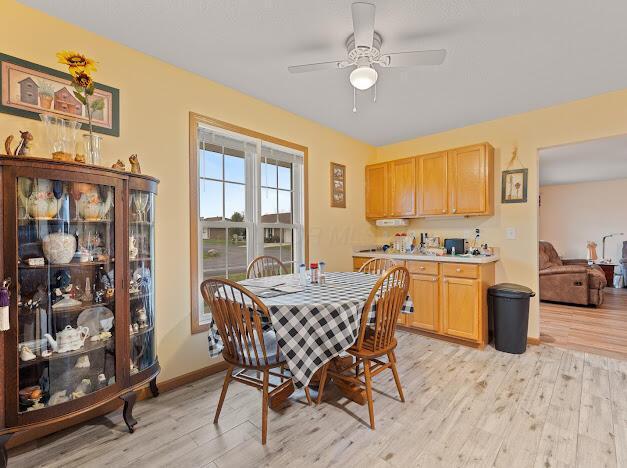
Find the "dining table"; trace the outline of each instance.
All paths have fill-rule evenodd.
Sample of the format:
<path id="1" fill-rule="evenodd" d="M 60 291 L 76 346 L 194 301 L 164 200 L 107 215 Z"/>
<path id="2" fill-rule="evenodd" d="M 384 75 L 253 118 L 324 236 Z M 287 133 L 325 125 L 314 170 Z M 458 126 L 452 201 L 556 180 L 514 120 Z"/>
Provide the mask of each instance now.
<path id="1" fill-rule="evenodd" d="M 265 323 L 266 328 L 271 327 L 274 331 L 296 388 L 307 386 L 315 372 L 332 359 L 343 354 L 357 339 L 361 322 L 362 311 L 373 287 L 379 279 L 378 275 L 356 272 L 327 272 L 324 283 L 303 282 L 298 274 L 289 274 L 242 280 L 238 283 L 248 289 L 262 301 L 269 311 L 270 320 Z M 211 320 L 209 330 L 209 354 L 213 357 L 219 355 L 223 346 L 215 323 Z M 409 314 L 413 313 L 413 303 L 408 295 L 401 309 L 401 313 Z M 375 320 L 375 304 L 368 313 L 369 323 Z"/>

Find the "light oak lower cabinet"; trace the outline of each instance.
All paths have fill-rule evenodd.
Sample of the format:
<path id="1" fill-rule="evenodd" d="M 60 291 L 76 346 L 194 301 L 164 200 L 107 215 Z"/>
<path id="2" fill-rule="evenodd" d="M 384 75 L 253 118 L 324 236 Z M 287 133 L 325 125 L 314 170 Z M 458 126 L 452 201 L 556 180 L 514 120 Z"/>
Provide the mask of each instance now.
<path id="1" fill-rule="evenodd" d="M 451 336 L 475 341 L 479 341 L 479 306 L 481 289 L 479 280 L 462 278 L 444 277 L 442 280 L 442 333 Z"/>
<path id="2" fill-rule="evenodd" d="M 413 301 L 414 311 L 411 315 L 406 315 L 405 320 L 405 325 L 435 332 L 439 331 L 440 326 L 439 313 L 440 306 L 439 291 L 439 280 L 438 276 L 425 275 L 419 274 L 411 274 L 411 278 L 409 294 Z"/>

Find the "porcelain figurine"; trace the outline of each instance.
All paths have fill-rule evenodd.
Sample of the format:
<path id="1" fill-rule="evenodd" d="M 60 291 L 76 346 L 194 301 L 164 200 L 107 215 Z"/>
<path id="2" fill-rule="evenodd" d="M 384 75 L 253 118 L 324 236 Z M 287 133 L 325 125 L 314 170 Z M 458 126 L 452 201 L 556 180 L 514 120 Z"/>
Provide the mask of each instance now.
<path id="1" fill-rule="evenodd" d="M 116 163 L 114 163 L 111 167 L 114 169 L 118 170 L 125 171 L 126 169 L 124 162 L 119 159 L 118 159 Z"/>
<path id="2" fill-rule="evenodd" d="M 132 335 L 134 334 L 133 325 L 131 324 L 129 324 L 129 334 Z"/>
<path id="3" fill-rule="evenodd" d="M 138 323 L 133 323 L 132 327 L 133 329 L 133 333 L 135 334 L 139 332 L 139 327 Z"/>
<path id="4" fill-rule="evenodd" d="M 66 390 L 62 390 L 54 393 L 50 398 L 48 402 L 48 406 L 50 406 L 58 404 L 69 401 L 69 399 L 67 395 Z"/>
<path id="5" fill-rule="evenodd" d="M 130 374 L 133 375 L 138 373 L 139 371 L 139 370 L 136 365 L 131 359 L 130 361 Z"/>
<path id="6" fill-rule="evenodd" d="M 75 366 L 75 368 L 90 368 L 90 364 L 89 356 L 85 354 L 85 355 L 80 356 L 77 360 Z"/>
<path id="7" fill-rule="evenodd" d="M 20 359 L 23 361 L 30 361 L 36 359 L 36 356 L 31 350 L 28 346 L 25 345 L 21 347 L 20 352 Z"/>
<path id="8" fill-rule="evenodd" d="M 5 141 L 5 149 L 6 155 L 11 156 L 28 156 L 30 153 L 30 144 L 34 139 L 32 134 L 28 131 L 20 131 L 20 141 L 16 147 L 15 151 L 11 151 L 11 144 L 13 140 L 13 135 L 10 135 Z"/>
<path id="9" fill-rule="evenodd" d="M 139 328 L 146 328 L 148 325 L 148 319 L 145 308 L 140 308 L 137 312 L 137 321 Z"/>
<path id="10" fill-rule="evenodd" d="M 47 349 L 43 351 L 42 351 L 41 355 L 42 357 L 47 358 L 51 356 L 53 352 Z"/>
<path id="11" fill-rule="evenodd" d="M 56 334 L 57 338 L 56 340 L 49 334 L 45 334 L 44 336 L 50 344 L 54 352 L 62 353 L 77 350 L 83 347 L 86 339 L 89 335 L 89 327 L 81 327 L 73 328 L 68 324 L 64 329 Z"/>
<path id="12" fill-rule="evenodd" d="M 83 396 L 90 392 L 91 390 L 91 380 L 87 378 L 84 378 L 76 388 L 74 392 L 75 393 L 83 394 L 81 395 Z"/>
<path id="13" fill-rule="evenodd" d="M 135 237 L 131 234 L 129 237 L 129 259 L 133 259 L 137 258 L 138 252 L 137 242 Z"/>
<path id="14" fill-rule="evenodd" d="M 133 154 L 129 157 L 129 161 L 131 165 L 131 173 L 137 174 L 141 174 L 141 169 L 137 154 Z"/>

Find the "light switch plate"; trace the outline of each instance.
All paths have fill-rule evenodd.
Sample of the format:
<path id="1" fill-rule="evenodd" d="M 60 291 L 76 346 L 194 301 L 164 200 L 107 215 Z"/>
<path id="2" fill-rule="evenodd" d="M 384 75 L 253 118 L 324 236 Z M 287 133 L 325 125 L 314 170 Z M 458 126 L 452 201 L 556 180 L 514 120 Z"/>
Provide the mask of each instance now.
<path id="1" fill-rule="evenodd" d="M 513 240 L 517 238 L 517 232 L 516 228 L 512 227 L 508 227 L 507 229 L 506 227 L 506 239 Z"/>

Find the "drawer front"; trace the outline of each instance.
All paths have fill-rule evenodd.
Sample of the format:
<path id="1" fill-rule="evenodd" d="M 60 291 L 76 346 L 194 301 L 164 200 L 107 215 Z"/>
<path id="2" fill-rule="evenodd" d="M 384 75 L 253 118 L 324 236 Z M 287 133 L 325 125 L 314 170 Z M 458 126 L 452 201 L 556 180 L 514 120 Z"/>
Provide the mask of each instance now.
<path id="1" fill-rule="evenodd" d="M 437 262 L 411 261 L 407 261 L 406 266 L 410 273 L 414 273 L 430 275 L 438 275 L 439 271 L 438 264 Z"/>
<path id="2" fill-rule="evenodd" d="M 366 257 L 353 257 L 353 271 L 359 271 L 359 270 L 364 263 L 365 263 L 372 258 Z"/>
<path id="3" fill-rule="evenodd" d="M 446 263 L 442 264 L 443 270 L 443 275 L 452 277 L 467 278 L 475 279 L 479 277 L 479 266 L 475 264 Z"/>

